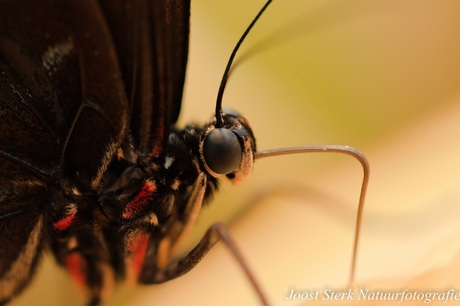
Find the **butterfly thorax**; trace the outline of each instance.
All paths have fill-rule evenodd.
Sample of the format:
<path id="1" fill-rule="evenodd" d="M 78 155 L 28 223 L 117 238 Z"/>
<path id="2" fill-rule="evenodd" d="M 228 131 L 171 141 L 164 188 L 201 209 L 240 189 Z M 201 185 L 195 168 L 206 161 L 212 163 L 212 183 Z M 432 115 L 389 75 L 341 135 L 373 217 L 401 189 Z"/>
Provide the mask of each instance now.
<path id="1" fill-rule="evenodd" d="M 76 281 L 91 292 L 103 296 L 107 295 L 115 281 L 123 279 L 134 282 L 162 282 L 162 272 L 171 262 L 178 245 L 185 239 L 191 226 L 195 223 L 203 202 L 210 198 L 217 187 L 220 174 L 214 172 L 206 162 L 204 155 L 206 137 L 216 128 L 213 122 L 205 126 L 189 125 L 182 130 L 171 130 L 162 157 L 152 157 L 138 150 L 128 136 L 108 167 L 97 191 L 83 193 L 72 187 L 63 188 L 73 200 L 60 207 L 53 222 L 53 234 L 59 239 L 52 239 L 51 249 L 58 261 L 66 267 Z M 232 180 L 240 180 L 251 170 L 255 146 L 251 131 L 244 118 L 236 119 L 229 116 L 227 125 L 237 132 L 243 152 L 238 170 L 225 175 Z"/>

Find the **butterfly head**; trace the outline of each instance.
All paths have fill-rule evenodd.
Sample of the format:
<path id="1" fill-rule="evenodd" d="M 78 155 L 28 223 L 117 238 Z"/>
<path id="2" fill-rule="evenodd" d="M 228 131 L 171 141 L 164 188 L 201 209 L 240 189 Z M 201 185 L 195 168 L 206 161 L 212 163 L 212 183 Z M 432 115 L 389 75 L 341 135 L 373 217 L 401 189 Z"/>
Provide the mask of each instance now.
<path id="1" fill-rule="evenodd" d="M 207 172 L 215 177 L 226 175 L 231 181 L 236 183 L 247 177 L 252 171 L 254 160 L 254 156 L 256 149 L 255 139 L 247 120 L 237 112 L 233 110 L 226 109 L 223 113 L 223 124 L 219 126 L 215 120 L 208 125 L 200 141 L 200 148 L 199 146 L 201 160 Z"/>

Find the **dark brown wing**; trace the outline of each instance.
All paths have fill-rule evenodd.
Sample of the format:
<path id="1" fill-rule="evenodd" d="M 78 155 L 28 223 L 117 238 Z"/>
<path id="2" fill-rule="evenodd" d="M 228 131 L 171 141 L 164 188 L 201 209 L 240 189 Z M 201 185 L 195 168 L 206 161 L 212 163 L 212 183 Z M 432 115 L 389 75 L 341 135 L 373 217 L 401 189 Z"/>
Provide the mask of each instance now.
<path id="1" fill-rule="evenodd" d="M 187 57 L 190 1 L 148 1 L 144 0 L 122 1 L 102 0 L 98 3 L 90 0 L 68 1 L 0 0 L 0 231 L 0 243 L 3 247 L 0 257 L 0 303 L 9 299 L 26 286 L 32 275 L 41 252 L 45 230 L 49 222 L 43 212 L 59 189 L 61 180 L 71 180 L 82 189 L 95 189 L 114 154 L 130 129 L 140 148 L 157 156 L 161 155 L 170 127 L 177 119 L 180 109 Z"/>
<path id="2" fill-rule="evenodd" d="M 184 0 L 148 1 L 149 0 L 123 1 L 101 0 L 101 4 L 112 33 L 118 54 L 125 84 L 132 108 L 130 125 L 132 136 L 142 152 L 157 156 L 161 154 L 170 129 L 170 125 L 175 123 L 179 116 L 187 62 L 189 31 L 190 1 Z"/>
<path id="3" fill-rule="evenodd" d="M 108 27 L 97 3 L 89 0 L 70 1 L 0 0 L 0 207 L 0 298 L 0 304 L 19 292 L 29 281 L 41 252 L 47 220 L 43 211 L 59 188 L 62 178 L 72 180 L 84 190 L 96 185 L 112 156 L 124 137 L 128 128 L 129 106 L 119 68 L 117 55 Z"/>
<path id="4" fill-rule="evenodd" d="M 153 17 L 152 21 L 155 25 L 154 29 L 156 30 L 152 37 L 152 42 L 155 46 L 156 52 L 154 69 L 157 75 L 156 87 L 165 87 L 165 96 L 158 96 L 160 104 L 164 104 L 169 106 L 169 115 L 171 124 L 176 122 L 179 115 L 182 97 L 185 78 L 188 54 L 189 32 L 190 4 L 190 0 L 171 0 L 164 3 L 157 1 L 153 1 L 152 13 Z"/>
<path id="5" fill-rule="evenodd" d="M 42 181 L 36 178 L 34 174 L 27 171 L 13 162 L 0 158 L 1 171 L 0 176 L 0 242 L 2 249 L 0 256 L 0 304 L 8 300 L 26 286 L 34 272 L 41 253 L 43 242 L 43 230 L 44 222 L 41 210 L 46 201 L 47 193 L 45 185 Z"/>

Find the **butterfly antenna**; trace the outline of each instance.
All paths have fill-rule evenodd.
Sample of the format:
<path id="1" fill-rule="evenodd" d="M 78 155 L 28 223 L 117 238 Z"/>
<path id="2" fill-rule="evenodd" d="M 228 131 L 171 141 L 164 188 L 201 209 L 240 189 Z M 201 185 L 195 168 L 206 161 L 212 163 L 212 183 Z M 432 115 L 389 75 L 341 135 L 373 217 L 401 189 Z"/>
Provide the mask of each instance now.
<path id="1" fill-rule="evenodd" d="M 224 122 L 223 120 L 222 103 L 223 94 L 225 89 L 231 67 L 236 54 L 244 40 L 251 30 L 260 17 L 272 1 L 273 0 L 268 0 L 259 12 L 245 31 L 237 43 L 232 52 L 229 59 L 221 81 L 217 97 L 215 114 L 216 118 L 216 126 L 219 128 L 223 126 Z"/>

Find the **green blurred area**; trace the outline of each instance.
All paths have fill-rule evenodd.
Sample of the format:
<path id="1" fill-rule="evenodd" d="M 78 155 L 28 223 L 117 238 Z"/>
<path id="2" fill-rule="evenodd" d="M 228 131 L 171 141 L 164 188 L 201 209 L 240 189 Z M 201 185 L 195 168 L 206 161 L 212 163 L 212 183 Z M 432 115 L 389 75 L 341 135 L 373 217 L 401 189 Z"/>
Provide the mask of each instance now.
<path id="1" fill-rule="evenodd" d="M 314 143 L 347 143 L 358 146 L 374 143 L 380 137 L 445 101 L 459 92 L 460 74 L 460 39 L 458 35 L 460 5 L 459 1 L 392 1 L 384 0 L 318 1 L 290 0 L 274 2 L 248 37 L 237 59 L 242 58 L 229 81 L 224 102 L 227 106 L 238 107 L 253 123 L 261 147 Z M 197 118 L 194 109 L 205 110 L 211 115 L 220 77 L 230 52 L 240 35 L 264 1 L 193 1 L 191 53 L 183 118 Z"/>

